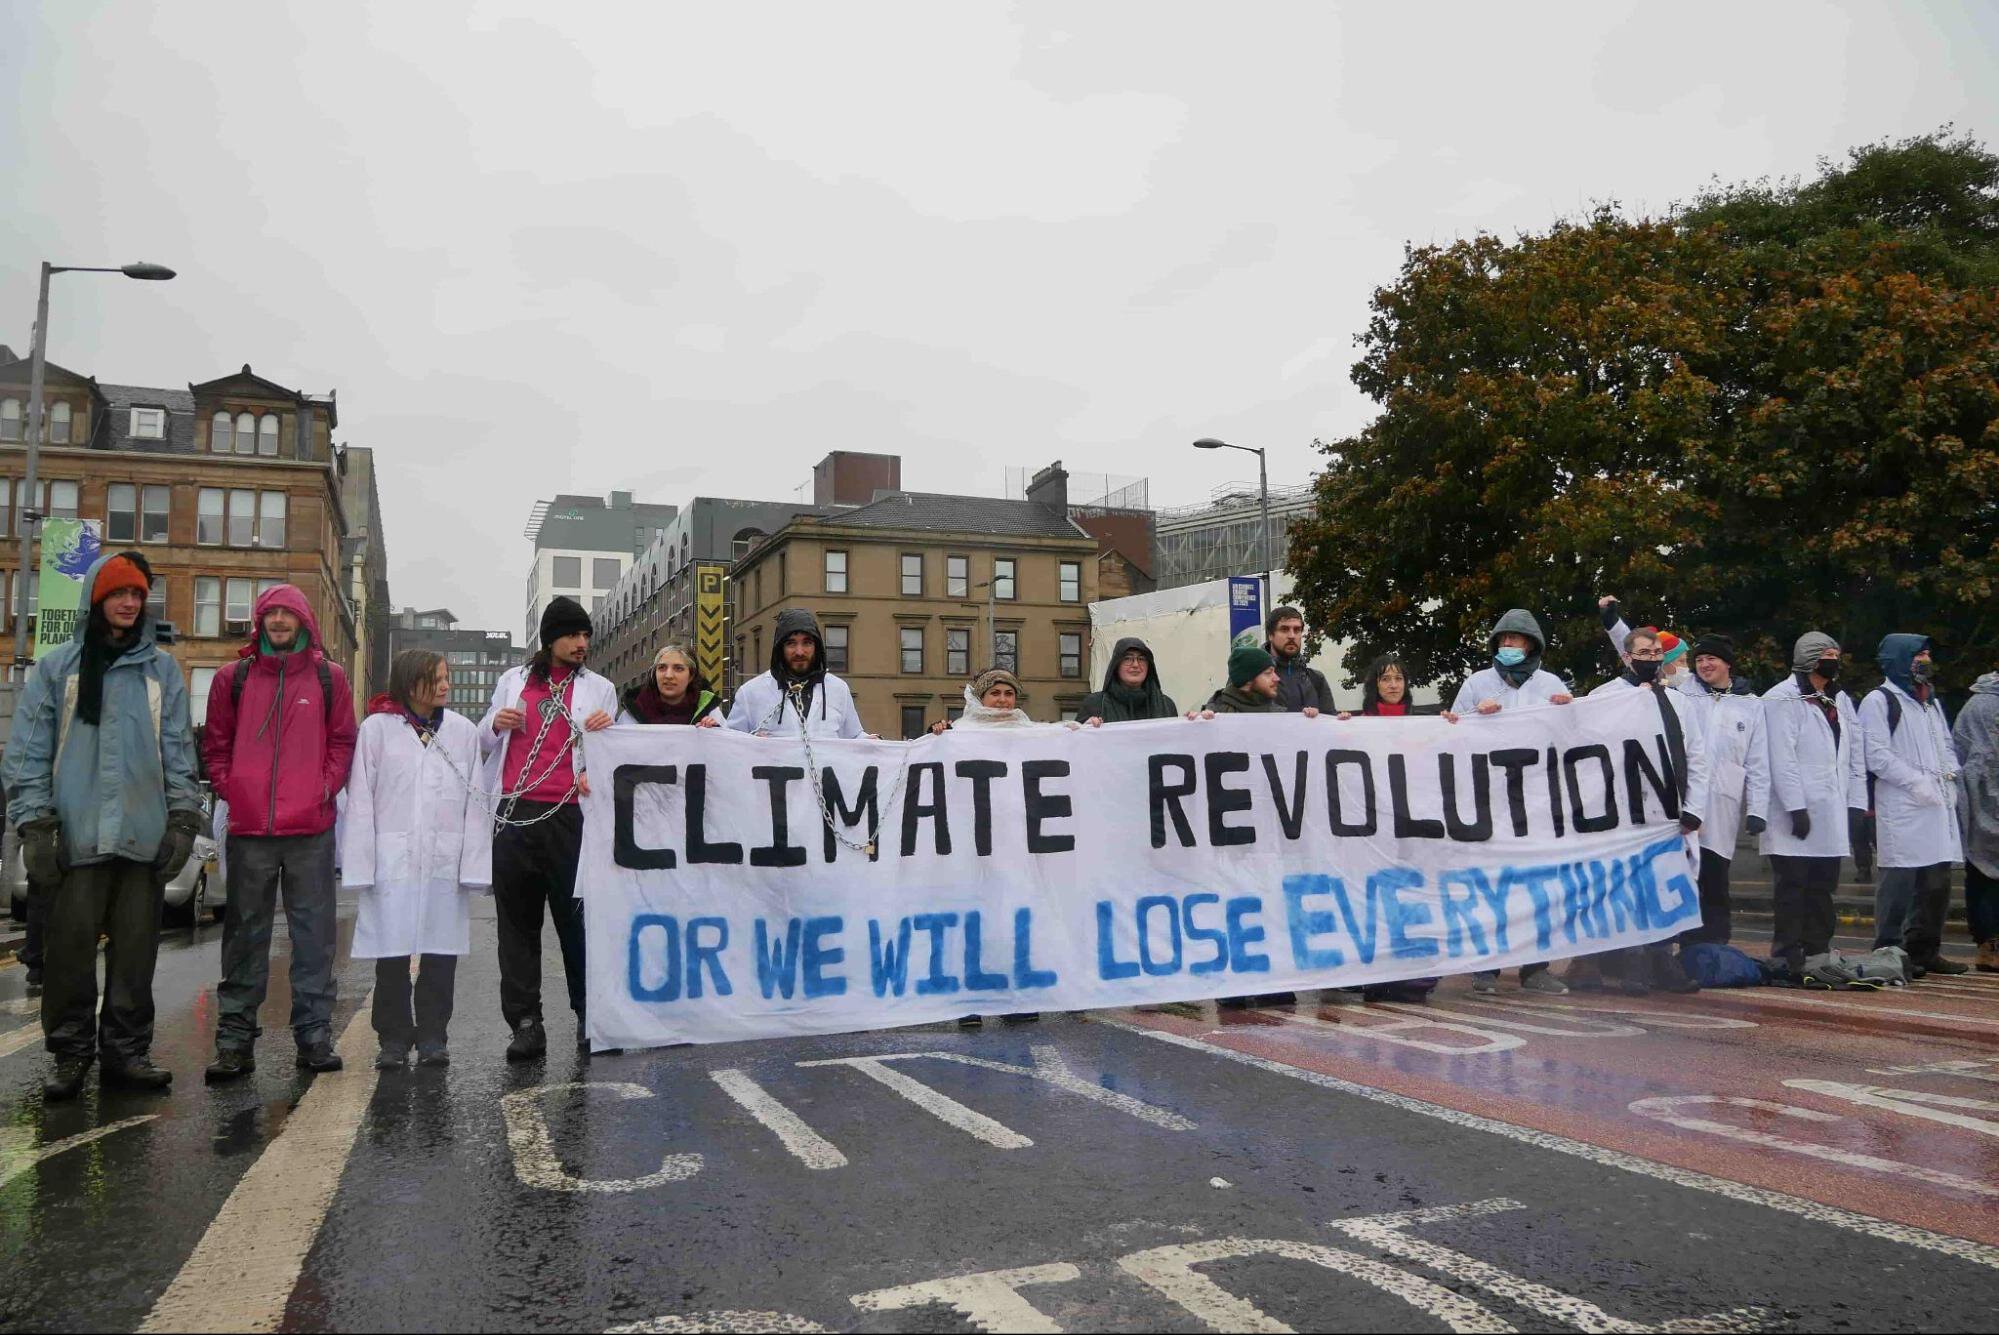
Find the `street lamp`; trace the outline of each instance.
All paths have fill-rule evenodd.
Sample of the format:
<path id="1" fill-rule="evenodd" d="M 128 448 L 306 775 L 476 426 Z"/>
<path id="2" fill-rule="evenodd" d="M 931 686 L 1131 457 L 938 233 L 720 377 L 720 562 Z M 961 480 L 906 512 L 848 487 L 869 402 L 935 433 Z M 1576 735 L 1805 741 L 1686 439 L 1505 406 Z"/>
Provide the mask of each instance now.
<path id="1" fill-rule="evenodd" d="M 26 626 L 27 590 L 36 526 L 42 517 L 38 510 L 39 492 L 37 488 L 38 453 L 43 431 L 45 370 L 50 277 L 57 272 L 119 273 L 141 281 L 163 281 L 176 277 L 174 269 L 143 261 L 117 267 L 53 266 L 44 260 L 40 267 L 40 281 L 31 355 L 31 382 L 23 489 L 24 502 L 20 511 L 20 564 L 16 597 L 13 663 L 18 669 L 31 663 Z"/>
<path id="2" fill-rule="evenodd" d="M 1272 557 L 1269 518 L 1269 500 L 1265 449 L 1236 445 L 1214 438 L 1203 438 L 1193 442 L 1193 447 L 1206 450 L 1229 449 L 1255 454 L 1259 462 L 1260 524 L 1263 578 L 1264 615 L 1269 615 L 1272 592 Z"/>

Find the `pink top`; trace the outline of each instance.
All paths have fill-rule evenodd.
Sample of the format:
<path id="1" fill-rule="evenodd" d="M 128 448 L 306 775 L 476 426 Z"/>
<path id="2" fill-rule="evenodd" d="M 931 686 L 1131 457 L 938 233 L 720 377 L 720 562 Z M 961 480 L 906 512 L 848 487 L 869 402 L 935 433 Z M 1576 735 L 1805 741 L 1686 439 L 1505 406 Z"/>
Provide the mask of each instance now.
<path id="1" fill-rule="evenodd" d="M 559 715 L 552 720 L 532 767 L 533 787 L 519 796 L 524 800 L 551 804 L 578 800 L 572 792 L 575 750 L 563 750 L 573 731 L 566 718 Z M 526 716 L 522 726 L 509 734 L 502 766 L 503 791 L 512 793 L 520 782 L 534 739 L 542 726 L 541 704 L 551 696 L 548 683 L 530 673 L 522 693 L 520 706 Z M 574 672 L 552 674 L 565 707 L 572 705 Z M 560 752 L 561 760 L 551 766 L 551 762 Z"/>

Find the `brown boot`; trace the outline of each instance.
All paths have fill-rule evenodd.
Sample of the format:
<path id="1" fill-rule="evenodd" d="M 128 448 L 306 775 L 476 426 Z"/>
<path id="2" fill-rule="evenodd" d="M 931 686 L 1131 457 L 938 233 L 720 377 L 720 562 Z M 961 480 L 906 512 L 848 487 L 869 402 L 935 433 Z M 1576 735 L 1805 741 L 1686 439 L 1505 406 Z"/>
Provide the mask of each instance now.
<path id="1" fill-rule="evenodd" d="M 1569 964 L 1562 978 L 1572 991 L 1602 991 L 1605 985 L 1600 960 L 1593 955 L 1573 959 Z"/>
<path id="2" fill-rule="evenodd" d="M 1975 960 L 1975 967 L 1979 972 L 1999 973 L 1999 939 L 1983 941 L 1979 943 Z"/>

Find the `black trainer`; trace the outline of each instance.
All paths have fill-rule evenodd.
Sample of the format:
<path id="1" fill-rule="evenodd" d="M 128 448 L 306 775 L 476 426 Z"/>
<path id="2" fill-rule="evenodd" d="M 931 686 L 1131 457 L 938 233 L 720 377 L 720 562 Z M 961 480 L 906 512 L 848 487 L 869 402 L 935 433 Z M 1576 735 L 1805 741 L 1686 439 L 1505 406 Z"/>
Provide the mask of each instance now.
<path id="1" fill-rule="evenodd" d="M 69 1101 L 80 1093 L 93 1059 L 86 1057 L 59 1057 L 43 1084 L 45 1100 L 49 1102 Z"/>
<path id="2" fill-rule="evenodd" d="M 545 1055 L 547 1044 L 546 1034 L 540 1018 L 531 1017 L 523 1020 L 516 1026 L 513 1037 L 506 1049 L 506 1059 L 510 1062 L 530 1061 Z"/>
<path id="3" fill-rule="evenodd" d="M 450 1062 L 450 1058 L 447 1046 L 442 1043 L 434 1045 L 419 1044 L 417 1050 L 417 1065 L 424 1067 L 438 1068 L 448 1066 Z"/>
<path id="4" fill-rule="evenodd" d="M 148 1055 L 143 1054 L 135 1058 L 120 1059 L 104 1058 L 100 1074 L 101 1086 L 147 1092 L 168 1093 L 173 1078 L 172 1073 L 153 1064 Z"/>
<path id="5" fill-rule="evenodd" d="M 342 1058 L 337 1054 L 329 1040 L 321 1039 L 300 1046 L 297 1051 L 297 1064 L 299 1068 L 315 1073 L 328 1073 L 340 1071 L 344 1065 Z"/>
<path id="6" fill-rule="evenodd" d="M 223 1049 L 218 1051 L 216 1059 L 204 1070 L 204 1081 L 209 1084 L 223 1083 L 235 1080 L 253 1073 L 256 1068 L 254 1057 L 250 1051 L 238 1049 Z"/>
<path id="7" fill-rule="evenodd" d="M 1971 972 L 1970 966 L 1944 956 L 1937 954 L 1924 961 L 1924 967 L 1927 972 L 1941 976 L 1956 976 Z"/>

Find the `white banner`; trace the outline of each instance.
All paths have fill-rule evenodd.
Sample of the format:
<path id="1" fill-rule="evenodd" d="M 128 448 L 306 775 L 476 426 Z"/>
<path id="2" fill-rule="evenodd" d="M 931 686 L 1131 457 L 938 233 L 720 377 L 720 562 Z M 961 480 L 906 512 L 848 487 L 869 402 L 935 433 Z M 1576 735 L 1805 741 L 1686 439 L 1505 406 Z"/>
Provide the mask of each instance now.
<path id="1" fill-rule="evenodd" d="M 577 887 L 586 899 L 589 1023 L 598 1048 L 859 1030 L 938 1021 L 970 1013 L 1077 1010 L 1337 986 L 1518 965 L 1666 939 L 1700 921 L 1696 889 L 1678 819 L 1676 753 L 1655 694 L 1641 691 L 1461 721 L 1230 716 L 1063 731 L 957 731 L 909 743 L 798 740 L 678 727 L 619 727 L 589 736 L 585 834 Z"/>

